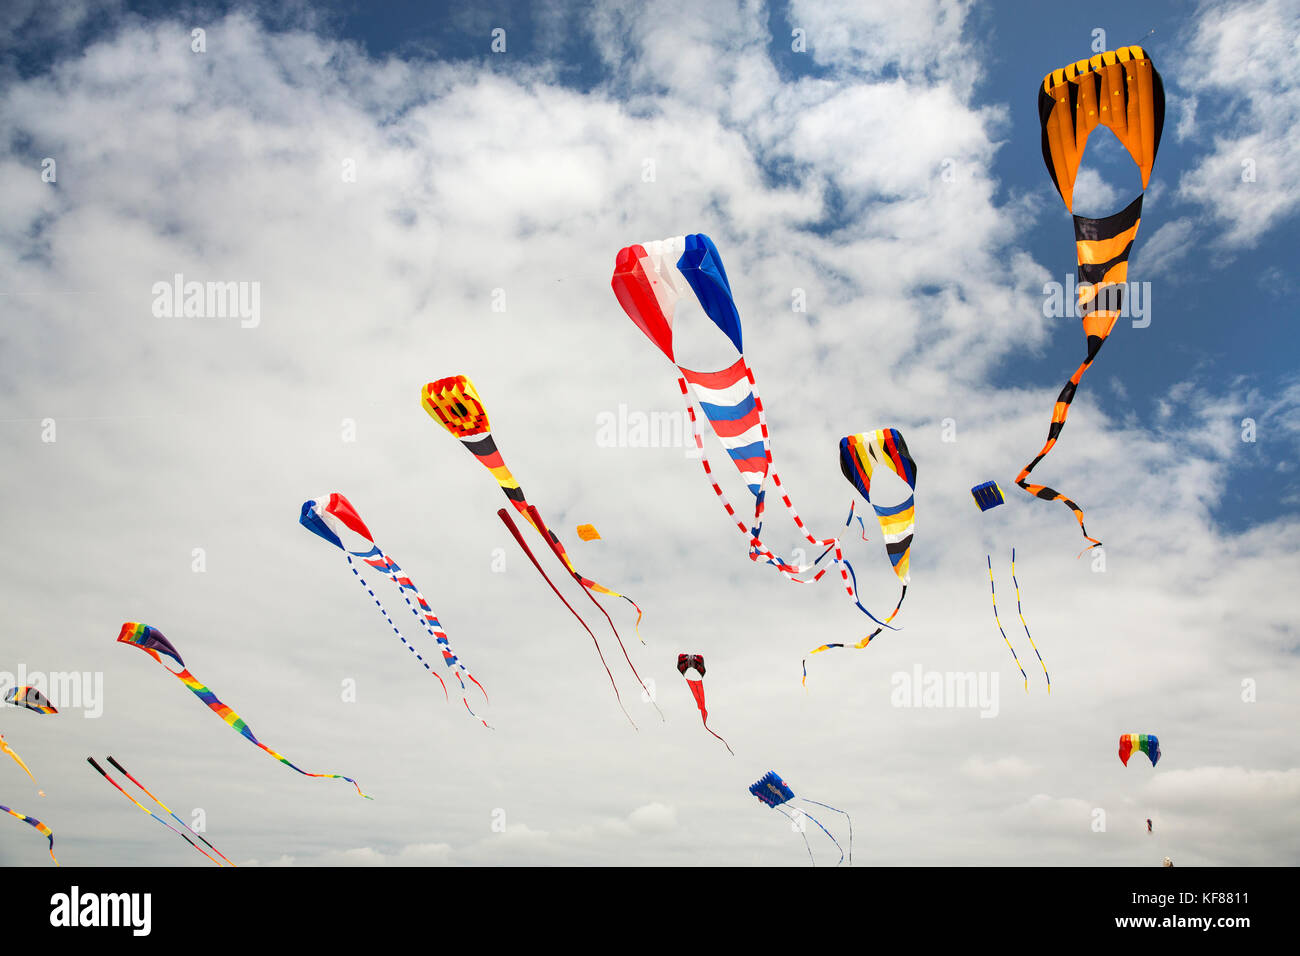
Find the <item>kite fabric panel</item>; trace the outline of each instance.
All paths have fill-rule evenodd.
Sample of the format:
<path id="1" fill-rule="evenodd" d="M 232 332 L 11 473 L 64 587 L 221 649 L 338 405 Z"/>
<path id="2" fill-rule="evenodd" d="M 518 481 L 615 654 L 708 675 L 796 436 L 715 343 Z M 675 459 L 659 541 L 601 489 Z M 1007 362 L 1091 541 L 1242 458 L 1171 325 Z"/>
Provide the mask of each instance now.
<path id="1" fill-rule="evenodd" d="M 1073 213 L 1073 188 L 1089 134 L 1099 125 L 1107 126 L 1117 136 L 1141 171 L 1143 190 L 1148 186 L 1164 122 L 1164 95 L 1162 82 L 1148 54 L 1139 46 L 1129 46 L 1081 60 L 1046 75 L 1038 96 L 1044 162 L 1068 210 Z M 1061 502 L 1072 511 L 1091 550 L 1102 543 L 1087 533 L 1082 508 L 1072 499 L 1050 487 L 1028 482 L 1031 472 L 1053 449 L 1064 427 L 1079 384 L 1112 331 L 1122 310 L 1129 258 L 1141 218 L 1142 193 L 1124 209 L 1100 220 L 1073 215 L 1077 257 L 1078 303 L 1087 345 L 1086 357 L 1057 396 L 1045 445 L 1015 478 L 1018 486 L 1038 499 Z"/>
<path id="2" fill-rule="evenodd" d="M 971 493 L 981 512 L 986 512 L 1001 505 L 1005 502 L 1004 494 L 996 481 L 988 481 L 972 487 Z"/>
<path id="3" fill-rule="evenodd" d="M 1155 735 L 1141 734 L 1124 734 L 1120 736 L 1118 754 L 1122 762 L 1127 766 L 1130 756 L 1139 752 L 1147 755 L 1154 769 L 1161 756 L 1159 740 Z"/>
<path id="4" fill-rule="evenodd" d="M 4 698 L 6 703 L 21 707 L 43 715 L 58 714 L 57 710 L 41 691 L 31 686 L 18 686 L 9 689 Z"/>
<path id="5" fill-rule="evenodd" d="M 354 779 L 340 774 L 307 772 L 295 765 L 286 757 L 261 742 L 238 714 L 218 699 L 213 692 L 189 672 L 175 647 L 158 629 L 138 622 L 127 622 L 122 625 L 117 641 L 142 650 L 178 679 L 221 719 L 250 742 L 296 772 L 308 777 L 341 779 L 353 784 L 359 795 L 367 799 L 373 799 L 364 793 Z M 172 670 L 163 660 L 164 656 L 175 663 L 181 670 Z"/>

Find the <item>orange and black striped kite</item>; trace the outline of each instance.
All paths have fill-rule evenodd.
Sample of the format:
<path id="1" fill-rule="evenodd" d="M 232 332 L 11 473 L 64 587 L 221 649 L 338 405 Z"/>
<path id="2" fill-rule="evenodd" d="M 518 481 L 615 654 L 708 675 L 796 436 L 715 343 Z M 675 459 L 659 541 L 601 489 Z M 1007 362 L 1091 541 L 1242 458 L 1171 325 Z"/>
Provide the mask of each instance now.
<path id="1" fill-rule="evenodd" d="M 1162 81 L 1147 53 L 1137 45 L 1099 54 L 1047 74 L 1040 88 L 1038 101 L 1042 133 L 1042 150 L 1047 169 L 1068 210 L 1073 212 L 1073 189 L 1089 134 L 1099 125 L 1110 128 L 1141 170 L 1143 191 L 1147 188 L 1163 128 L 1165 101 Z M 1120 315 L 1127 278 L 1127 264 L 1140 221 L 1143 193 L 1122 211 L 1098 220 L 1074 215 L 1078 270 L 1078 308 L 1087 342 L 1087 356 L 1058 395 L 1045 445 L 1017 477 L 1016 484 L 1039 499 L 1062 502 L 1073 511 L 1090 550 L 1102 544 L 1085 530 L 1082 510 L 1074 501 L 1050 487 L 1028 483 L 1029 474 L 1053 448 L 1065 424 L 1069 409 L 1084 373 L 1089 369 Z"/>

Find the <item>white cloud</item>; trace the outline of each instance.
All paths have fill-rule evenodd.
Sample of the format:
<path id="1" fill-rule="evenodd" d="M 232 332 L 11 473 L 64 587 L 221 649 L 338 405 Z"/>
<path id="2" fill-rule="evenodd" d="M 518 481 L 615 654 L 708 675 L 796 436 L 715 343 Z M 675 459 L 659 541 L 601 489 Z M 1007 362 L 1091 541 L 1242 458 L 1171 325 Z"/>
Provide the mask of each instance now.
<path id="1" fill-rule="evenodd" d="M 1300 144 L 1293 132 L 1300 119 L 1300 14 L 1293 0 L 1260 0 L 1226 6 L 1206 4 L 1199 9 L 1194 34 L 1182 59 L 1197 66 L 1179 76 L 1178 85 L 1199 99 L 1211 94 L 1224 105 L 1215 112 L 1232 120 L 1228 127 L 1201 121 L 1197 126 L 1208 154 L 1179 179 L 1179 197 L 1202 204 L 1226 229 L 1221 240 L 1229 247 L 1254 247 L 1262 236 L 1300 207 L 1300 186 L 1290 172 L 1300 164 Z"/>
<path id="2" fill-rule="evenodd" d="M 1040 313 L 1042 283 L 1071 267 L 1022 247 L 1030 195 L 1000 204 L 991 165 L 1007 134 L 1007 106 L 974 101 L 960 5 L 923 5 L 878 26 L 876 15 L 794 8 L 827 75 L 784 82 L 768 54 L 764 13 L 745 5 L 716 22 L 629 5 L 598 10 L 592 30 L 618 78 L 586 94 L 555 86 L 545 67 L 378 61 L 307 31 L 273 33 L 238 15 L 213 22 L 201 57 L 180 24 L 131 22 L 49 73 L 5 86 L 0 115 L 15 132 L 1 155 L 0 291 L 31 293 L 6 298 L 0 433 L 5 550 L 6 658 L 46 669 L 102 669 L 110 695 L 103 720 L 25 730 L 34 752 L 83 752 L 106 741 L 157 756 L 131 767 L 173 805 L 205 808 L 211 840 L 233 859 L 294 864 L 804 863 L 802 843 L 745 788 L 775 767 L 800 794 L 853 812 L 863 862 L 1112 862 L 1128 852 L 1088 830 L 1088 812 L 1102 801 L 1124 820 L 1144 820 L 1112 749 L 1118 732 L 1155 729 L 1180 770 L 1246 760 L 1256 770 L 1291 746 L 1295 696 L 1294 523 L 1277 519 L 1240 535 L 1217 528 L 1209 516 L 1246 454 L 1284 456 L 1296 441 L 1287 399 L 1190 374 L 1155 429 L 1110 420 L 1095 402 L 1108 373 L 1085 379 L 1060 446 L 1036 473 L 1087 508 L 1089 530 L 1107 541 L 1105 574 L 1072 557 L 1081 540 L 1068 510 L 1020 495 L 1008 478 L 1040 445 L 1058 385 L 990 385 L 1032 351 L 1081 333 Z M 857 651 L 811 657 L 805 694 L 798 661 L 817 643 L 862 637 L 862 619 L 832 586 L 789 588 L 756 566 L 681 450 L 596 447 L 597 412 L 677 408 L 672 372 L 620 312 L 607 283 L 619 246 L 691 229 L 715 235 L 736 290 L 781 469 L 806 520 L 821 535 L 839 528 L 850 497 L 833 457 L 842 434 L 896 424 L 921 467 L 912 588 L 897 632 Z M 625 607 L 609 605 L 639 670 L 655 682 L 665 722 L 644 702 L 607 630 L 597 630 L 638 732 L 620 714 L 589 639 L 543 586 L 495 518 L 499 489 L 416 405 L 420 384 L 459 371 L 477 380 L 506 460 L 586 573 L 637 598 L 646 612 L 640 645 Z M 491 692 L 488 732 L 455 708 L 392 636 L 337 554 L 296 526 L 299 502 L 340 489 L 432 601 L 456 648 Z M 204 863 L 82 770 L 52 763 L 46 790 L 67 862 Z M 229 731 L 154 663 L 111 640 L 127 618 L 160 626 L 200 677 L 271 745 L 310 771 L 348 772 L 377 800 L 361 802 L 343 782 L 300 778 Z M 1002 675 L 999 715 L 890 707 L 888 675 L 914 666 Z M 153 317 L 151 286 L 179 272 L 188 278 L 260 282 L 262 324 Z M 1026 614 L 1055 686 L 1024 693 L 991 618 L 984 555 L 992 552 L 1001 594 L 1013 543 Z M 674 665 L 679 650 L 705 653 L 710 720 L 738 755 L 708 736 Z M 878 607 L 897 593 L 875 531 L 852 552 L 864 594 Z M 1002 481 L 1008 505 L 981 517 L 965 489 L 989 476 Z M 1262 839 L 1201 855 L 1276 863 L 1282 851 Z M 1255 407 L 1272 446 L 1244 447 L 1232 430 Z M 1108 349 L 1161 347 L 1120 327 Z M 1239 702 L 1241 679 L 1268 680 L 1258 705 Z M 604 540 L 580 545 L 569 528 L 593 521 Z M 1212 809 L 1181 808 L 1187 826 L 1212 826 Z M 59 159 L 58 185 L 39 181 L 44 155 Z M 769 506 L 773 542 L 797 543 Z M 4 842 L 6 862 L 43 850 Z M 807 291 L 809 313 L 789 310 L 794 287 Z M 945 417 L 956 418 L 958 442 L 940 441 Z M 58 441 L 40 441 L 44 418 L 57 420 Z M 194 547 L 207 553 L 207 572 L 191 571 Z M 703 76 L 715 53 L 735 65 Z M 954 773 L 978 793 L 953 792 Z"/>

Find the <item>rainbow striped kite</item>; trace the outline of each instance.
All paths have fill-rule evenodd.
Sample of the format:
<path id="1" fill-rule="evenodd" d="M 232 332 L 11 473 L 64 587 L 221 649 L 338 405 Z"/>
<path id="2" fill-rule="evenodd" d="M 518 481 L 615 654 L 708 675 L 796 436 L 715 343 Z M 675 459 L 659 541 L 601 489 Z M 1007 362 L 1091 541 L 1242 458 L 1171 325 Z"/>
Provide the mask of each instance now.
<path id="1" fill-rule="evenodd" d="M 343 775 L 328 773 L 311 773 L 298 767 L 281 754 L 259 741 L 248 726 L 238 714 L 218 699 L 214 693 L 187 670 L 178 652 L 166 637 L 156 628 L 137 622 L 127 622 L 122 625 L 117 641 L 142 650 L 178 679 L 197 697 L 225 722 L 249 741 L 294 771 L 309 777 L 342 779 L 353 784 L 359 794 L 367 799 L 373 799 L 363 792 L 355 780 Z M 163 660 L 164 656 L 173 661 L 181 668 L 180 672 L 171 670 Z"/>

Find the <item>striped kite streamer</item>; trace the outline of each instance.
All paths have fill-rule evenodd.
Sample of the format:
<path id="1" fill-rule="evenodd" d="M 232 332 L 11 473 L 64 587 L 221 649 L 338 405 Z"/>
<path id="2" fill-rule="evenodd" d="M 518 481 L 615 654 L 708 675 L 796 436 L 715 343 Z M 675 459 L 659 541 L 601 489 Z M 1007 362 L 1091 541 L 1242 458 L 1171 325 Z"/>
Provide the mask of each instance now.
<path id="1" fill-rule="evenodd" d="M 1127 262 L 1140 220 L 1142 199 L 1140 195 L 1128 208 L 1108 218 L 1097 220 L 1074 216 L 1078 253 L 1078 297 L 1088 349 L 1086 357 L 1059 394 L 1054 409 L 1046 443 L 1034 459 L 1024 467 L 1016 479 L 1017 485 L 1034 496 L 1047 501 L 1060 501 L 1074 513 L 1084 537 L 1091 543 L 1085 552 L 1101 545 L 1101 541 L 1090 536 L 1085 529 L 1083 511 L 1074 501 L 1050 487 L 1029 483 L 1027 479 L 1033 470 L 1054 447 L 1065 425 L 1070 407 L 1084 373 L 1088 370 L 1113 329 L 1122 308 L 1122 299 L 1127 277 Z"/>
<path id="2" fill-rule="evenodd" d="M 122 625 L 117 641 L 141 649 L 177 678 L 197 697 L 225 722 L 249 741 L 291 769 L 307 777 L 342 779 L 353 784 L 359 795 L 367 799 L 373 799 L 364 793 L 354 779 L 343 775 L 330 773 L 311 773 L 298 767 L 281 754 L 259 741 L 240 716 L 217 698 L 215 694 L 188 671 L 175 648 L 158 629 L 136 622 L 127 622 Z M 179 672 L 171 670 L 162 660 L 165 655 L 182 668 Z"/>
<path id="3" fill-rule="evenodd" d="M 487 692 L 451 648 L 449 637 L 426 599 L 397 563 L 376 545 L 369 530 L 349 500 L 340 493 L 331 493 L 303 503 L 300 513 L 300 525 L 345 552 L 349 567 L 396 635 L 425 669 L 440 682 L 446 696 L 446 684 L 425 659 L 406 639 L 353 561 L 354 557 L 373 569 L 387 576 L 398 588 L 408 608 L 438 645 L 446 667 L 452 670 L 463 690 L 467 691 L 464 678 L 468 678 L 488 699 Z M 343 543 L 342 536 L 348 530 L 359 536 L 370 546 L 363 550 L 349 550 Z M 489 728 L 487 722 L 475 714 L 466 695 L 462 695 L 462 701 L 469 714 Z"/>
<path id="4" fill-rule="evenodd" d="M 59 864 L 53 850 L 54 838 L 53 834 L 49 827 L 39 820 L 0 804 L 0 811 L 4 811 L 31 826 L 44 836 L 48 838 L 50 855 L 56 866 Z"/>

